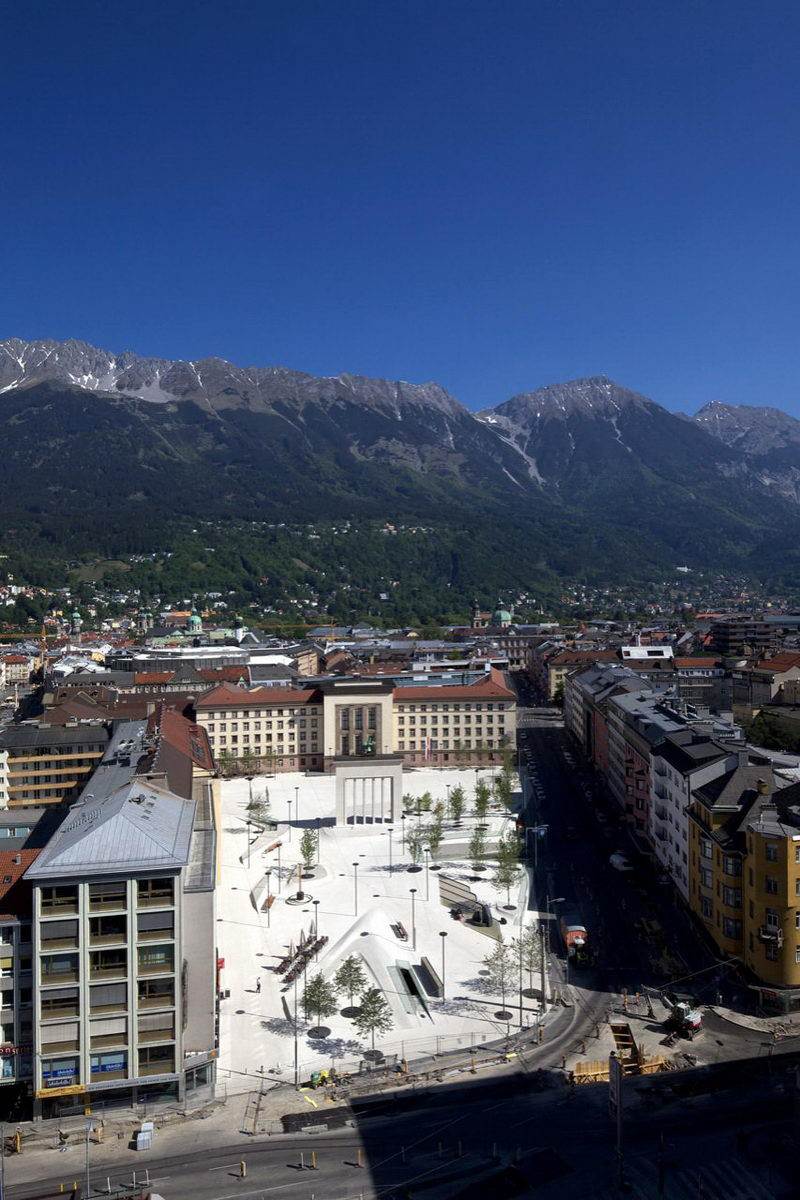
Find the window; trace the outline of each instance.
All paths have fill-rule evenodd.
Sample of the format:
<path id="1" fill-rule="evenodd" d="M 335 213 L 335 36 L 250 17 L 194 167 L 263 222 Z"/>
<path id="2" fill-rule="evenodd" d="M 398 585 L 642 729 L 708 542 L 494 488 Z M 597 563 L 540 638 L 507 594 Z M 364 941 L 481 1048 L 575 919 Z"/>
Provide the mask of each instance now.
<path id="1" fill-rule="evenodd" d="M 138 1005 L 140 1009 L 149 1008 L 163 1008 L 175 1006 L 175 988 L 173 979 L 144 979 L 139 981 L 138 988 Z"/>
<path id="2" fill-rule="evenodd" d="M 737 940 L 741 939 L 742 933 L 742 924 L 741 920 L 731 918 L 723 916 L 722 921 L 722 931 L 725 937 Z"/>
<path id="3" fill-rule="evenodd" d="M 90 1059 L 90 1070 L 92 1079 L 104 1079 L 125 1078 L 127 1074 L 127 1052 L 123 1051 L 92 1055 Z"/>
<path id="4" fill-rule="evenodd" d="M 765 849 L 765 857 L 768 862 L 778 862 L 778 847 L 776 842 L 767 842 Z"/>
<path id="5" fill-rule="evenodd" d="M 149 912 L 139 913 L 137 918 L 138 928 L 138 937 L 140 941 L 146 940 L 150 941 L 174 937 L 174 915 L 173 910 L 161 912 Z"/>
<path id="6" fill-rule="evenodd" d="M 713 850 L 711 842 L 707 839 L 701 837 L 700 844 L 700 852 L 702 857 L 708 860 L 711 860 L 713 855 Z"/>
<path id="7" fill-rule="evenodd" d="M 109 1011 L 119 1011 L 127 1008 L 127 983 L 104 984 L 91 986 L 89 992 L 89 1003 L 90 1013 Z"/>
<path id="8" fill-rule="evenodd" d="M 174 1071 L 175 1057 L 173 1046 L 154 1046 L 140 1049 L 139 1054 L 139 1075 L 170 1073 Z"/>
<path id="9" fill-rule="evenodd" d="M 174 948 L 170 946 L 139 947 L 138 956 L 139 975 L 172 973 L 174 965 Z"/>
<path id="10" fill-rule="evenodd" d="M 45 951 L 51 949 L 77 947 L 78 943 L 78 920 L 61 920 L 43 921 L 40 928 L 40 935 L 41 949 Z"/>
<path id="11" fill-rule="evenodd" d="M 138 907 L 166 907 L 174 904 L 174 882 L 172 877 L 143 880 L 138 881 Z"/>
<path id="12" fill-rule="evenodd" d="M 740 860 L 734 856 L 727 855 L 723 857 L 723 869 L 724 873 L 733 876 L 741 876 L 742 872 L 742 864 Z"/>
<path id="13" fill-rule="evenodd" d="M 41 979 L 43 986 L 50 983 L 71 982 L 78 982 L 78 956 L 74 954 L 54 954 L 45 956 L 41 960 Z"/>
<path id="14" fill-rule="evenodd" d="M 701 909 L 703 917 L 711 919 L 713 916 L 713 902 L 709 897 L 701 896 Z"/>
<path id="15" fill-rule="evenodd" d="M 700 867 L 700 881 L 702 886 L 708 888 L 712 888 L 713 884 L 713 873 L 711 868 L 704 867 Z"/>
<path id="16" fill-rule="evenodd" d="M 765 944 L 765 956 L 768 961 L 777 961 L 779 956 L 779 952 L 777 944 L 773 942 L 770 942 Z"/>
<path id="17" fill-rule="evenodd" d="M 75 1016 L 79 1016 L 79 994 L 77 986 L 66 988 L 53 988 L 42 992 L 41 999 L 41 1016 L 43 1020 Z"/>
<path id="18" fill-rule="evenodd" d="M 780 915 L 777 909 L 770 908 L 765 909 L 765 920 L 766 926 L 770 929 L 780 929 Z"/>
<path id="19" fill-rule="evenodd" d="M 778 894 L 778 878 L 766 875 L 764 885 L 764 889 L 767 894 L 776 895 Z"/>

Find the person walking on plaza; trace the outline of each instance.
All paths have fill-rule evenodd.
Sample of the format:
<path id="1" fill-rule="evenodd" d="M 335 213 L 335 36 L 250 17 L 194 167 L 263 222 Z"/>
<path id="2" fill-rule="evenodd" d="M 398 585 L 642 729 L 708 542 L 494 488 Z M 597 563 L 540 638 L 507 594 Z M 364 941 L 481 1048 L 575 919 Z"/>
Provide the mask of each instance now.
<path id="1" fill-rule="evenodd" d="M 256 981 L 256 983 L 255 990 L 256 994 L 260 994 L 261 990 L 261 980 L 259 977 Z"/>

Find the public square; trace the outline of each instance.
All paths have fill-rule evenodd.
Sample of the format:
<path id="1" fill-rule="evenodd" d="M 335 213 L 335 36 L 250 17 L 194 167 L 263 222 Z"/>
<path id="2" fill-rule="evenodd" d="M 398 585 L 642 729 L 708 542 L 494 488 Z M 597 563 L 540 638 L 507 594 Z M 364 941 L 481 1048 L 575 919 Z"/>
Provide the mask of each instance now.
<path id="1" fill-rule="evenodd" d="M 493 804 L 482 823 L 486 828 L 486 868 L 476 876 L 468 855 L 468 842 L 478 820 L 473 811 L 476 777 L 491 783 L 495 770 L 414 770 L 403 772 L 403 794 L 445 802 L 449 790 L 461 784 L 468 802 L 460 824 L 446 818 L 437 855 L 421 854 L 418 870 L 409 872 L 411 829 L 434 819 L 431 812 L 395 819 L 393 823 L 335 825 L 335 783 L 333 775 L 290 774 L 225 781 L 222 786 L 222 854 L 217 918 L 222 992 L 219 1072 L 229 1091 L 246 1090 L 262 1074 L 294 1082 L 296 1028 L 299 1081 L 307 1080 L 312 1072 L 333 1067 L 342 1072 L 357 1071 L 370 1044 L 340 1010 L 349 1007 L 349 996 L 338 995 L 339 1010 L 322 1022 L 330 1035 L 319 1037 L 315 1019 L 303 1019 L 303 985 L 319 972 L 330 982 L 344 959 L 358 954 L 369 986 L 380 988 L 391 1009 L 391 1029 L 375 1042 L 384 1055 L 401 1059 L 481 1043 L 538 1020 L 538 997 L 522 997 L 516 984 L 505 995 L 510 1019 L 497 1020 L 502 997 L 489 986 L 483 961 L 502 939 L 509 942 L 532 914 L 527 909 L 527 872 L 522 868 L 509 896 L 492 884 L 492 860 L 498 839 L 515 825 L 513 815 Z M 452 917 L 450 907 L 440 902 L 439 889 L 442 877 L 471 889 L 493 918 L 493 933 Z M 402 980 L 424 957 L 444 984 L 444 998 L 409 994 Z M 309 877 L 298 881 L 301 837 L 308 829 L 318 838 L 319 852 Z M 248 823 L 250 795 L 257 799 L 268 792 L 270 827 L 263 832 Z M 290 968 L 280 975 L 276 968 L 283 961 Z M 301 970 L 300 947 L 308 946 Z"/>

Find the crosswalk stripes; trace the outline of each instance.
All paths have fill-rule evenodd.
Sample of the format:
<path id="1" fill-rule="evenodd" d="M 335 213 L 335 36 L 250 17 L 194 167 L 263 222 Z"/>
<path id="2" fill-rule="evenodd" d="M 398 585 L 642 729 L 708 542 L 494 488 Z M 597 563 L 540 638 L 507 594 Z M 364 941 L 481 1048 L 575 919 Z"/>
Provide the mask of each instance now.
<path id="1" fill-rule="evenodd" d="M 763 1181 L 763 1174 L 756 1175 L 735 1156 L 727 1159 L 714 1162 L 707 1162 L 696 1168 L 668 1168 L 665 1177 L 664 1200 L 729 1200 L 774 1200 L 775 1191 Z M 659 1200 L 657 1164 L 651 1160 L 636 1159 L 626 1163 L 626 1175 L 631 1189 L 628 1194 L 638 1200 Z"/>

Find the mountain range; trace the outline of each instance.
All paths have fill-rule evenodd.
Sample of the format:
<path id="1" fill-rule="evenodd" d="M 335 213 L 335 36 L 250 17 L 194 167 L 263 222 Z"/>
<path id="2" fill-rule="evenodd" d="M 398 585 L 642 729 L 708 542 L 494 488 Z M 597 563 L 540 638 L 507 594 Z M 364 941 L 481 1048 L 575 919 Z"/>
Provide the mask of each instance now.
<path id="1" fill-rule="evenodd" d="M 446 585 L 466 594 L 480 583 L 481 563 L 497 589 L 562 579 L 647 578 L 681 564 L 800 584 L 794 549 L 800 530 L 800 422 L 777 409 L 709 403 L 693 417 L 678 414 L 602 376 L 542 387 L 473 414 L 437 383 L 415 384 L 349 375 L 322 378 L 281 367 L 241 368 L 216 357 L 186 363 L 104 351 L 79 341 L 29 341 L 13 338 L 0 343 L 0 435 L 4 449 L 0 497 L 6 532 L 0 531 L 0 549 L 23 534 L 31 558 L 75 560 L 165 548 L 179 531 L 200 520 L 279 523 L 334 520 L 420 522 L 440 532 L 443 546 L 458 538 L 458 571 L 449 564 Z M 464 572 L 471 534 L 482 555 Z"/>

